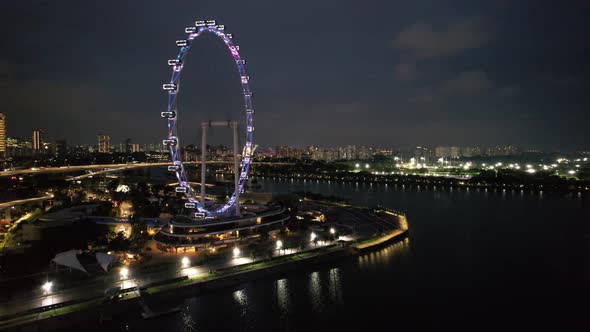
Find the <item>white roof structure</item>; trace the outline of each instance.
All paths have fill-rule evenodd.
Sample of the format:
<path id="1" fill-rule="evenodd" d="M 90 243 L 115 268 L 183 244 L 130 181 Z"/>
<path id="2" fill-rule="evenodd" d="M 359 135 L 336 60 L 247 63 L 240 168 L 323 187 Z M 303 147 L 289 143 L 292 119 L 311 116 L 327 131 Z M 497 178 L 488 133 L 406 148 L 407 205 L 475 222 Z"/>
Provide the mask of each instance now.
<path id="1" fill-rule="evenodd" d="M 77 255 L 82 253 L 82 251 L 73 249 L 68 251 L 57 254 L 57 255 L 51 260 L 57 264 L 75 269 L 88 273 L 78 260 Z"/>
<path id="2" fill-rule="evenodd" d="M 108 254 L 100 252 L 97 252 L 96 255 L 95 254 L 97 260 L 100 265 L 105 271 L 106 272 L 108 272 L 108 269 L 114 260 L 114 257 Z"/>

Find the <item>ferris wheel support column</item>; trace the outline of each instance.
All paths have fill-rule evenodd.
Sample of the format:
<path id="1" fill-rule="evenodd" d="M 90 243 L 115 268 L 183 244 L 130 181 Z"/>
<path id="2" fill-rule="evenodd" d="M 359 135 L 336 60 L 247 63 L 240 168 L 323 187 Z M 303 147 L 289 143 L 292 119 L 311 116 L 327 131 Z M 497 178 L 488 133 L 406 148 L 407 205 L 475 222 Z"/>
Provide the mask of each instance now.
<path id="1" fill-rule="evenodd" d="M 239 193 L 240 195 L 239 188 L 239 180 L 240 174 L 239 169 L 239 165 L 238 134 L 238 125 L 237 121 L 232 123 L 233 131 L 233 140 L 234 162 L 234 170 L 235 192 L 236 193 L 235 200 L 235 215 L 240 217 Z"/>
<path id="2" fill-rule="evenodd" d="M 206 164 L 207 142 L 207 129 L 209 124 L 204 122 L 202 125 L 202 143 L 201 166 L 201 204 L 204 208 L 205 206 L 206 184 Z"/>

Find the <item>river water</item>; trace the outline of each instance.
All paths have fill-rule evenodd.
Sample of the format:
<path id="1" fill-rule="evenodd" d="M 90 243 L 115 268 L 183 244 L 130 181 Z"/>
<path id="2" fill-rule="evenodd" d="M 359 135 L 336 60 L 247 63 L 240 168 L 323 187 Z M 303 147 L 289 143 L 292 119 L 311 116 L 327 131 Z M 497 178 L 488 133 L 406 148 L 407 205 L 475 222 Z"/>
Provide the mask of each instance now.
<path id="1" fill-rule="evenodd" d="M 298 180 L 258 179 L 262 191 L 283 192 L 306 190 L 345 197 L 358 204 L 369 206 L 379 204 L 407 212 L 410 229 L 409 239 L 370 253 L 291 273 L 248 282 L 237 287 L 179 300 L 182 309 L 180 313 L 148 321 L 130 319 L 121 323 L 124 328 L 134 331 L 346 331 L 353 329 L 413 330 L 510 331 L 587 331 L 590 321 L 588 313 L 590 214 L 590 199 L 573 194 L 566 196 L 551 196 L 537 193 L 449 188 L 399 187 L 380 184 L 348 184 Z"/>

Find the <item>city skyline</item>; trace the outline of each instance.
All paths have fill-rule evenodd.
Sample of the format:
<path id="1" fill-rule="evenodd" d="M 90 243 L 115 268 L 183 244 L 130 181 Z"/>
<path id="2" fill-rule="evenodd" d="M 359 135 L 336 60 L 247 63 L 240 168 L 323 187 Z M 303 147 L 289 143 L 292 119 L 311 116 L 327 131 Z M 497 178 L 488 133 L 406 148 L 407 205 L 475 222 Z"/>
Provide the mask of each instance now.
<path id="1" fill-rule="evenodd" d="M 224 18 L 237 33 L 235 41 L 247 45 L 241 51 L 256 74 L 252 81 L 253 89 L 260 97 L 257 101 L 260 134 L 255 141 L 262 145 L 329 145 L 352 144 L 379 145 L 388 142 L 398 146 L 431 145 L 472 145 L 517 144 L 546 149 L 588 149 L 588 134 L 584 129 L 589 101 L 584 94 L 587 78 L 585 38 L 577 38 L 588 24 L 582 19 L 589 7 L 581 2 L 557 5 L 547 2 L 513 4 L 502 0 L 480 5 L 458 0 L 459 12 L 436 2 L 405 4 L 370 2 L 359 8 L 352 2 L 327 2 L 313 6 L 313 10 L 295 4 L 286 6 L 265 1 L 244 8 L 244 12 L 227 14 Z M 194 12 L 204 15 L 220 11 L 219 4 L 146 3 L 140 19 L 134 14 L 135 6 L 125 5 L 113 12 L 108 1 L 87 9 L 77 2 L 69 1 L 47 7 L 17 8 L 24 14 L 22 20 L 6 19 L 0 24 L 23 32 L 9 36 L 4 45 L 14 45 L 0 57 L 5 88 L 0 92 L 8 121 L 8 136 L 26 137 L 32 127 L 43 128 L 68 142 L 93 143 L 98 132 L 110 135 L 114 142 L 132 136 L 137 141 L 148 141 L 163 135 L 158 115 L 166 106 L 159 86 L 165 73 L 161 63 L 175 52 L 175 46 L 169 42 L 180 36 L 171 26 L 192 24 Z M 222 55 L 223 49 L 215 40 L 208 39 L 193 53 L 184 89 L 192 92 L 183 99 L 185 113 L 181 130 L 185 137 L 198 135 L 188 124 L 206 120 L 238 120 L 240 101 L 232 92 L 240 91 L 234 80 L 235 70 Z M 45 12 L 64 25 L 49 24 L 35 18 Z M 144 24 L 164 16 L 175 17 L 174 24 Z M 89 9 L 96 20 L 88 20 Z M 267 16 L 263 8 L 275 13 Z M 98 22 L 116 22 L 107 26 Z M 81 15 L 68 15 L 77 10 Z"/>

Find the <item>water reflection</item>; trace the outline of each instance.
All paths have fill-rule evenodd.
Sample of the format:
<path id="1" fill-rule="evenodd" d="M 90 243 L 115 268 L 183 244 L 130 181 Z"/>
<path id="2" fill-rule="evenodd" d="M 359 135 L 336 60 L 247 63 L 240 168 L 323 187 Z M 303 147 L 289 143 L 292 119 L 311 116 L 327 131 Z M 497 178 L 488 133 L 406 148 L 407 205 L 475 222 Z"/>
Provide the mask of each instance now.
<path id="1" fill-rule="evenodd" d="M 238 290 L 234 291 L 232 295 L 233 297 L 234 302 L 240 310 L 240 317 L 245 318 L 247 314 L 248 305 L 248 301 L 245 290 L 241 289 L 242 290 Z"/>
<path id="2" fill-rule="evenodd" d="M 287 279 L 284 278 L 279 280 L 275 281 L 276 292 L 277 306 L 279 310 L 281 319 L 284 319 L 288 315 L 289 311 L 289 292 L 288 283 Z"/>
<path id="3" fill-rule="evenodd" d="M 359 255 L 358 260 L 358 266 L 362 269 L 367 267 L 374 268 L 379 266 L 392 260 L 396 256 L 401 254 L 405 254 L 409 252 L 410 244 L 410 238 L 405 238 L 404 240 L 394 243 L 388 246 L 378 250 L 369 252 L 365 254 Z"/>
<path id="4" fill-rule="evenodd" d="M 316 313 L 321 313 L 324 308 L 324 301 L 321 286 L 320 273 L 317 271 L 310 274 L 309 283 L 310 297 L 312 305 L 313 311 Z"/>
<path id="5" fill-rule="evenodd" d="M 191 307 L 190 306 L 182 310 L 180 314 L 182 323 L 181 326 L 181 331 L 185 332 L 192 331 L 196 331 L 197 329 L 196 322 L 194 317 L 190 310 L 186 310 Z"/>
<path id="6" fill-rule="evenodd" d="M 329 279 L 328 279 L 330 299 L 332 303 L 338 306 L 342 306 L 343 304 L 342 296 L 341 273 L 341 268 L 333 268 L 329 270 Z"/>

